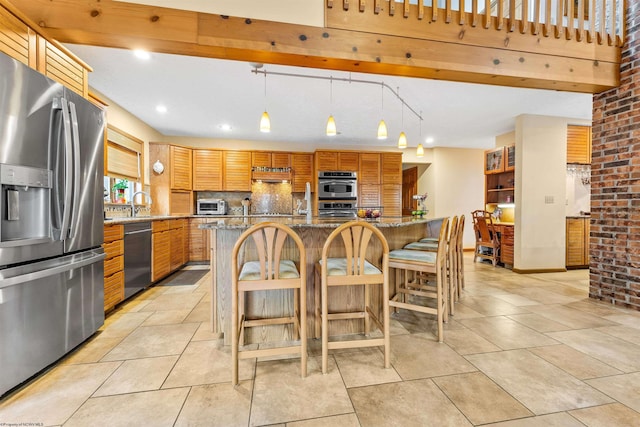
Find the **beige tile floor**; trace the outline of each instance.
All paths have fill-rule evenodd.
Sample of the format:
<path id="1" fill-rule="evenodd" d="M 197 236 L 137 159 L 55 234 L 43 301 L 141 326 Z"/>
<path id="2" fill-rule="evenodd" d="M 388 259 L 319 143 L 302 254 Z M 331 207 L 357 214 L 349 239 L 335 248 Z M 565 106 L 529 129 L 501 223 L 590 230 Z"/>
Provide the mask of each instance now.
<path id="1" fill-rule="evenodd" d="M 84 345 L 19 390 L 0 401 L 0 423 L 39 423 L 43 426 L 266 426 L 461 426 L 480 425 L 505 426 L 640 426 L 640 313 L 587 299 L 588 274 L 585 270 L 562 273 L 520 275 L 482 263 L 473 263 L 469 255 L 465 256 L 466 288 L 453 316 L 445 327 L 445 343 L 435 341 L 435 325 L 430 316 L 401 312 L 392 316 L 392 367 L 384 370 L 382 352 L 377 348 L 342 350 L 331 354 L 328 375 L 321 374 L 318 341 L 310 340 L 309 377 L 300 379 L 298 359 L 241 361 L 239 387 L 230 386 L 230 349 L 211 333 L 208 326 L 209 274 L 195 283 L 181 283 L 177 275 L 133 298 L 108 317 L 104 327 Z"/>

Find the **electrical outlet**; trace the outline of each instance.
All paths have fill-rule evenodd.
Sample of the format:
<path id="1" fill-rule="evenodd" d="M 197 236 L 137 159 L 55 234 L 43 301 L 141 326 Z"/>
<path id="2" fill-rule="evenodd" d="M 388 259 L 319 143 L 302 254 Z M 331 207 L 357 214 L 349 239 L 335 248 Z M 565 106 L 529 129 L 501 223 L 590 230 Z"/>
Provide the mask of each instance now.
<path id="1" fill-rule="evenodd" d="M 554 196 L 545 196 L 545 204 L 553 204 L 554 202 Z"/>

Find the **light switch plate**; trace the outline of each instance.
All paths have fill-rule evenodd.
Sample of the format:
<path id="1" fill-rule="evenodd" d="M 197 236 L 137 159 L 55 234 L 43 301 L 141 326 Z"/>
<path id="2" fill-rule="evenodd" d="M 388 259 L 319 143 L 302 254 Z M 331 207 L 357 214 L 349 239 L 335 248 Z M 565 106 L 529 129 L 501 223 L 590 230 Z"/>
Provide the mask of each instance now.
<path id="1" fill-rule="evenodd" d="M 545 204 L 553 204 L 554 202 L 554 196 L 545 196 Z"/>

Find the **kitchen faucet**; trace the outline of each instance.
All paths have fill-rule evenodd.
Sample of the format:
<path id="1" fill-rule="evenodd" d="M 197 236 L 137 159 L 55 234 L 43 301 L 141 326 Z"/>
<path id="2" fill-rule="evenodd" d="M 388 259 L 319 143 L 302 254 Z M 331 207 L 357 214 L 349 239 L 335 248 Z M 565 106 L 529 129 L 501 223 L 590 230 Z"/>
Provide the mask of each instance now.
<path id="1" fill-rule="evenodd" d="M 300 209 L 298 206 L 297 212 L 298 210 L 298 214 L 306 214 L 308 222 L 309 221 L 310 221 L 312 217 L 311 198 L 311 194 L 310 183 L 306 182 L 305 194 L 304 199 L 306 202 L 306 209 Z"/>
<path id="2" fill-rule="evenodd" d="M 153 204 L 152 203 L 152 199 L 149 193 L 148 193 L 144 191 L 137 191 L 133 193 L 131 200 L 131 207 L 132 217 L 136 217 L 136 212 L 134 204 L 135 196 L 139 194 L 141 194 L 146 195 L 149 200 L 149 205 Z"/>

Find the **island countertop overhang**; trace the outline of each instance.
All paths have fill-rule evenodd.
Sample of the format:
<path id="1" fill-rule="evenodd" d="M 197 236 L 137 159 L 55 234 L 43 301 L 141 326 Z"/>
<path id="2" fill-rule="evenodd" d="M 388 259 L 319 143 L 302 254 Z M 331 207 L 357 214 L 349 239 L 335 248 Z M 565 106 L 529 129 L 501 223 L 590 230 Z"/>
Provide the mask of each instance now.
<path id="1" fill-rule="evenodd" d="M 340 225 L 351 220 L 350 218 L 325 218 L 313 217 L 310 221 L 305 217 L 299 217 L 295 216 L 287 217 L 277 217 L 266 216 L 262 217 L 247 217 L 225 218 L 216 219 L 198 226 L 202 229 L 213 229 L 217 230 L 234 229 L 245 229 L 262 222 L 273 222 L 286 225 L 292 228 L 336 228 Z M 418 218 L 407 216 L 401 217 L 385 217 L 374 220 L 354 219 L 352 220 L 365 221 L 379 228 L 383 228 L 400 227 L 419 224 L 424 224 L 435 221 L 434 219 Z"/>

